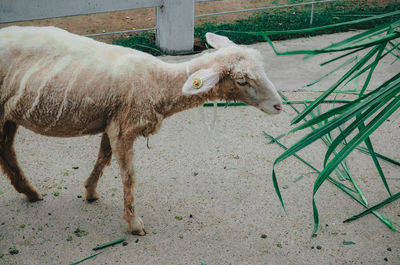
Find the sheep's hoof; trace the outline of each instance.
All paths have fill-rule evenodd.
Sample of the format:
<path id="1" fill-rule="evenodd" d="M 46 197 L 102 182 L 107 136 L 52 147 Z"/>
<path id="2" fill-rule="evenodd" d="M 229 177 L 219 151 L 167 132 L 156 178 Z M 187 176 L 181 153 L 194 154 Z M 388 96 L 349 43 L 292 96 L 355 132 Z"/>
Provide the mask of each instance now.
<path id="1" fill-rule="evenodd" d="M 139 229 L 141 230 L 131 231 L 132 235 L 134 235 L 145 236 L 146 234 L 146 233 L 145 229 Z"/>
<path id="2" fill-rule="evenodd" d="M 130 218 L 126 218 L 126 215 L 124 215 L 124 219 L 127 220 L 129 226 L 128 228 L 130 232 L 134 235 L 138 235 L 143 236 L 147 233 L 146 232 L 144 228 L 144 224 L 140 217 L 139 218 L 135 212 L 133 215 L 134 215 L 135 216 L 130 216 Z"/>
<path id="3" fill-rule="evenodd" d="M 30 202 L 34 202 L 43 200 L 43 197 L 38 193 L 34 193 L 26 195 L 28 199 Z"/>
<path id="4" fill-rule="evenodd" d="M 87 200 L 86 198 L 87 202 L 91 203 L 96 201 L 99 199 L 97 198 L 89 198 L 91 199 L 87 198 Z"/>
<path id="5" fill-rule="evenodd" d="M 36 202 L 44 200 L 43 199 L 41 196 L 40 198 L 36 198 L 30 199 L 28 197 L 29 202 Z"/>
<path id="6" fill-rule="evenodd" d="M 88 193 L 86 190 L 86 197 L 85 195 L 86 200 L 90 203 L 90 202 L 94 202 L 94 201 L 98 200 L 99 197 L 97 193 L 96 192 L 92 193 Z"/>

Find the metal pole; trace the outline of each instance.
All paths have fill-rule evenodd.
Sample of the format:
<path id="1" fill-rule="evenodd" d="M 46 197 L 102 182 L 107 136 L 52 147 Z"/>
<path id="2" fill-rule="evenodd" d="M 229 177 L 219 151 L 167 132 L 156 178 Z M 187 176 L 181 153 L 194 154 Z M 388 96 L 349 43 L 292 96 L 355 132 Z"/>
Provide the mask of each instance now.
<path id="1" fill-rule="evenodd" d="M 125 34 L 138 32 L 149 31 L 156 30 L 157 28 L 153 27 L 155 28 L 147 28 L 131 30 L 120 31 L 110 32 L 101 33 L 87 34 L 83 36 L 89 37 L 104 36 L 118 34 Z"/>
<path id="2" fill-rule="evenodd" d="M 314 4 L 311 4 L 311 13 L 310 20 L 310 24 L 313 24 L 313 20 L 314 10 Z"/>

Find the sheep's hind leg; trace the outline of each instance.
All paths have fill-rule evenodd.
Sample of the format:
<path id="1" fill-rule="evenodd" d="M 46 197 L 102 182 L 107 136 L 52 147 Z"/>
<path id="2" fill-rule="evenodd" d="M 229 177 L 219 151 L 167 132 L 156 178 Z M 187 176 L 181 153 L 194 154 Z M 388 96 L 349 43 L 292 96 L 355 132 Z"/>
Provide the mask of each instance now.
<path id="1" fill-rule="evenodd" d="M 94 201 L 98 199 L 98 195 L 96 191 L 98 181 L 101 177 L 103 175 L 103 171 L 106 166 L 110 165 L 112 154 L 111 148 L 108 136 L 104 133 L 102 136 L 100 148 L 97 159 L 96 163 L 90 175 L 84 183 L 86 191 L 86 198 L 89 202 Z"/>
<path id="2" fill-rule="evenodd" d="M 124 210 L 123 219 L 127 221 L 129 230 L 132 234 L 139 235 L 145 235 L 146 233 L 144 229 L 144 223 L 138 215 L 135 210 L 134 201 L 134 190 L 135 182 L 133 164 L 133 145 L 134 139 L 130 138 L 125 139 L 122 137 L 114 142 L 112 138 L 110 138 L 112 143 L 113 153 L 116 157 L 119 164 L 122 181 L 123 185 L 124 197 Z"/>
<path id="3" fill-rule="evenodd" d="M 11 181 L 12 184 L 17 191 L 26 195 L 29 201 L 37 201 L 43 198 L 29 182 L 26 178 L 23 172 L 19 166 L 17 161 L 15 151 L 13 145 L 15 137 L 17 130 L 17 125 L 13 122 L 7 121 L 3 126 L 0 132 L 0 165 L 3 171 Z"/>

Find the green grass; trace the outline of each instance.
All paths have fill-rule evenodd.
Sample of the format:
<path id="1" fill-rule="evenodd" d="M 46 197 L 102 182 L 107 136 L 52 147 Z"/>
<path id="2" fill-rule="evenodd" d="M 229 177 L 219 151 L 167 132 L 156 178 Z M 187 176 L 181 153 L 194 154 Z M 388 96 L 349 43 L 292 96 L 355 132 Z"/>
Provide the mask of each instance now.
<path id="1" fill-rule="evenodd" d="M 392 3 L 382 7 L 372 7 L 362 3 L 365 1 L 358 1 L 360 5 L 355 5 L 353 1 L 345 0 L 316 6 L 312 25 L 310 25 L 310 6 L 305 7 L 278 9 L 255 13 L 248 18 L 240 20 L 234 23 L 227 23 L 219 24 L 212 22 L 207 22 L 200 26 L 195 28 L 195 37 L 200 38 L 203 44 L 199 47 L 195 47 L 195 50 L 206 48 L 205 41 L 205 32 L 217 32 L 228 37 L 237 44 L 251 44 L 266 41 L 261 35 L 248 35 L 247 32 L 274 31 L 278 32 L 270 36 L 271 40 L 289 39 L 331 33 L 341 32 L 356 29 L 367 29 L 375 26 L 377 21 L 369 21 L 352 25 L 345 25 L 337 27 L 325 28 L 315 31 L 303 31 L 305 29 L 341 23 L 378 14 L 382 14 L 400 9 L 400 4 Z M 156 46 L 154 33 L 147 32 L 134 35 L 129 38 L 122 38 L 116 41 L 114 44 L 141 50 L 154 55 L 161 55 L 164 53 Z M 396 19 L 396 17 L 388 17 L 390 18 L 379 19 L 379 23 L 390 22 Z M 301 30 L 297 32 L 289 34 L 284 32 L 290 30 Z"/>

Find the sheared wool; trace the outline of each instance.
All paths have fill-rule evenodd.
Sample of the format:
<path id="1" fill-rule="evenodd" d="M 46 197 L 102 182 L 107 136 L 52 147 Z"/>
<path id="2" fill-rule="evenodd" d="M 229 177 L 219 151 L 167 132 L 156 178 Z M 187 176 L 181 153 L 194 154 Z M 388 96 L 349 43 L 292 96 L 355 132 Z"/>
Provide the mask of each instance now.
<path id="1" fill-rule="evenodd" d="M 140 136 L 146 137 L 157 132 L 161 125 L 163 119 L 176 113 L 202 104 L 208 100 L 220 99 L 229 101 L 239 100 L 256 107 L 267 113 L 280 113 L 281 100 L 274 87 L 265 74 L 261 54 L 256 50 L 233 44 L 227 38 L 212 34 L 208 34 L 207 38 L 211 45 L 219 49 L 183 63 L 173 64 L 167 63 L 145 53 L 128 48 L 106 44 L 53 27 L 20 27 L 14 26 L 0 29 L 0 166 L 18 191 L 25 194 L 30 201 L 41 200 L 41 195 L 31 185 L 18 165 L 13 144 L 18 125 L 43 135 L 61 137 L 71 137 L 103 133 L 102 142 L 95 166 L 89 177 L 85 182 L 87 201 L 99 198 L 96 191 L 97 183 L 103 172 L 104 167 L 110 163 L 112 153 L 117 157 L 124 186 L 124 217 L 132 233 L 145 234 L 143 223 L 134 208 L 134 197 L 133 142 Z M 204 79 L 204 87 L 188 96 L 182 92 L 185 83 L 190 84 L 197 75 Z"/>

